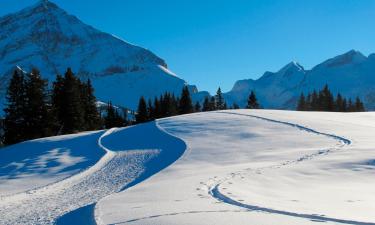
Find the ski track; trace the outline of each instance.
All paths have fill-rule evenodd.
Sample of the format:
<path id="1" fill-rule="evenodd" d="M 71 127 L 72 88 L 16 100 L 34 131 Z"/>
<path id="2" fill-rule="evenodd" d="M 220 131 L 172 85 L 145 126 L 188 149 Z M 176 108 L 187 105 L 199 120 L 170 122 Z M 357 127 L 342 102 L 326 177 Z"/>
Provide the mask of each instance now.
<path id="1" fill-rule="evenodd" d="M 283 163 L 267 167 L 261 168 L 254 170 L 249 168 L 244 171 L 240 171 L 231 173 L 226 177 L 222 179 L 213 178 L 208 181 L 206 185 L 208 190 L 208 194 L 217 200 L 221 202 L 239 207 L 245 209 L 252 211 L 258 211 L 262 212 L 282 215 L 295 217 L 308 219 L 319 222 L 333 222 L 345 224 L 362 225 L 375 225 L 375 223 L 341 219 L 329 217 L 321 215 L 313 214 L 308 214 L 291 212 L 253 205 L 243 203 L 235 200 L 221 193 L 219 188 L 221 184 L 236 176 L 242 176 L 243 173 L 254 172 L 259 174 L 262 170 L 271 169 L 276 169 L 285 166 L 302 162 L 306 160 L 310 160 L 316 157 L 329 154 L 329 153 L 340 150 L 345 146 L 350 145 L 352 142 L 348 139 L 337 135 L 320 132 L 316 130 L 297 124 L 267 118 L 253 115 L 230 112 L 215 112 L 220 113 L 244 116 L 255 118 L 270 122 L 277 123 L 297 128 L 298 129 L 318 135 L 322 135 L 336 140 L 340 142 L 336 146 L 321 150 L 315 153 L 303 156 L 295 160 L 283 162 Z"/>
<path id="2" fill-rule="evenodd" d="M 134 150 L 114 152 L 106 148 L 102 143 L 102 139 L 117 129 L 107 130 L 98 140 L 98 145 L 107 152 L 98 162 L 88 169 L 64 180 L 50 185 L 26 192 L 5 197 L 1 199 L 0 206 L 0 224 L 53 224 L 58 217 L 79 208 L 96 202 L 106 196 L 119 191 L 127 184 L 131 182 L 139 176 L 145 170 L 142 166 L 145 162 L 156 156 L 160 150 Z"/>

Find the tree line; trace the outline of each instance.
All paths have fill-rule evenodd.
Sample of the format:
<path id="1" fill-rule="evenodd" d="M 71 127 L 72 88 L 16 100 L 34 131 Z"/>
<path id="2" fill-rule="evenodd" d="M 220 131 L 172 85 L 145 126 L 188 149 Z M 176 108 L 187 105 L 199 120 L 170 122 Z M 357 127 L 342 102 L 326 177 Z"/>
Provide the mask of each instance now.
<path id="1" fill-rule="evenodd" d="M 27 140 L 32 139 L 55 135 L 74 133 L 87 130 L 94 130 L 101 127 L 101 118 L 96 106 L 96 99 L 94 95 L 94 90 L 89 79 L 84 83 L 74 75 L 70 68 L 67 70 L 64 76 L 58 75 L 51 88 L 48 88 L 48 81 L 41 77 L 39 70 L 34 69 L 29 73 L 25 73 L 21 71 L 15 70 L 10 81 L 6 94 L 5 117 L 3 123 L 3 143 L 7 145 Z"/>
<path id="2" fill-rule="evenodd" d="M 185 114 L 197 112 L 213 111 L 217 110 L 234 109 L 238 109 L 240 108 L 235 102 L 229 109 L 224 98 L 220 86 L 217 91 L 215 96 L 205 96 L 202 106 L 198 100 L 194 105 L 192 100 L 191 95 L 187 86 L 182 89 L 181 95 L 177 98 L 175 95 L 168 92 L 158 98 L 150 99 L 147 100 L 142 96 L 139 101 L 136 116 L 136 123 L 141 123 L 161 118 Z M 256 109 L 260 108 L 260 106 L 254 92 L 251 90 L 246 108 L 251 109 Z"/>
<path id="3" fill-rule="evenodd" d="M 366 110 L 363 103 L 358 96 L 355 100 L 356 101 L 352 101 L 352 99 L 346 99 L 339 92 L 335 98 L 327 85 L 325 85 L 323 89 L 319 91 L 315 91 L 308 93 L 306 97 L 302 92 L 300 96 L 297 105 L 297 111 L 319 111 L 342 112 L 362 112 Z"/>

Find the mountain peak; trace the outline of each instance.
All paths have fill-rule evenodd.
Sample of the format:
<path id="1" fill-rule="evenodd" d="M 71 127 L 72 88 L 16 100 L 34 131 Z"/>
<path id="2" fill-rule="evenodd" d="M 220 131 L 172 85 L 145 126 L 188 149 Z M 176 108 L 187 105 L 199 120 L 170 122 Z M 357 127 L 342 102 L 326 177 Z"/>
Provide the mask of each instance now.
<path id="1" fill-rule="evenodd" d="M 279 70 L 278 73 L 283 74 L 284 74 L 289 71 L 304 71 L 303 65 L 302 67 L 298 62 L 294 61 L 293 61 L 289 63 Z"/>
<path id="2" fill-rule="evenodd" d="M 325 67 L 335 67 L 342 66 L 350 64 L 357 64 L 363 62 L 368 58 L 365 56 L 360 52 L 356 50 L 353 49 L 345 53 L 332 58 L 327 60 L 321 64 L 317 65 L 320 67 L 322 66 Z"/>

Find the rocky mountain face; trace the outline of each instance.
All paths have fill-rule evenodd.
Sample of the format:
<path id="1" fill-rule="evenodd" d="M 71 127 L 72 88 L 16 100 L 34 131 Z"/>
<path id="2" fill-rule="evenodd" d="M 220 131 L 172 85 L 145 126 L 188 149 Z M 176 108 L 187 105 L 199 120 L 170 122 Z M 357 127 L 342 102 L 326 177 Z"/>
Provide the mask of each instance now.
<path id="1" fill-rule="evenodd" d="M 50 1 L 44 0 L 32 6 L 15 13 L 0 18 L 0 99 L 4 100 L 6 87 L 13 70 L 18 66 L 27 72 L 34 68 L 38 68 L 43 76 L 51 81 L 55 79 L 56 74 L 63 74 L 69 66 L 80 77 L 84 79 L 91 78 L 96 92 L 97 98 L 103 102 L 111 101 L 115 104 L 132 108 L 136 108 L 140 95 L 149 98 L 162 94 L 167 91 L 180 94 L 182 87 L 188 83 L 167 69 L 167 63 L 150 51 L 138 46 L 130 44 L 112 35 L 100 31 L 82 22 L 76 17 L 69 14 Z M 190 86 L 193 93 L 198 92 L 194 86 Z"/>
<path id="2" fill-rule="evenodd" d="M 267 108 L 286 109 L 295 109 L 299 94 L 321 89 L 327 83 L 334 94 L 340 93 L 346 97 L 351 98 L 360 97 L 364 102 L 367 109 L 375 109 L 375 54 L 372 54 L 367 57 L 355 50 L 350 51 L 327 60 L 309 70 L 305 70 L 302 66 L 295 62 L 290 63 L 277 72 L 265 72 L 263 76 L 256 80 L 250 79 L 237 81 L 231 91 L 225 93 L 225 97 L 229 104 L 236 103 L 244 107 L 250 91 L 255 91 L 263 107 Z"/>

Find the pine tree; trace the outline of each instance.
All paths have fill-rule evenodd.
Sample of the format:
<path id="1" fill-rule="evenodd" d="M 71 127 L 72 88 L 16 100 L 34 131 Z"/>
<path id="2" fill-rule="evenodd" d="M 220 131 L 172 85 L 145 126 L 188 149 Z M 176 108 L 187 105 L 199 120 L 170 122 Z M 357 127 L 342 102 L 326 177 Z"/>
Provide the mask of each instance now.
<path id="1" fill-rule="evenodd" d="M 63 123 L 65 113 L 65 109 L 64 100 L 65 99 L 64 94 L 64 79 L 61 75 L 57 75 L 56 79 L 53 83 L 52 95 L 51 99 L 52 103 L 52 114 L 55 119 L 56 122 L 53 124 L 55 124 L 54 129 L 56 135 L 58 135 L 62 133 Z"/>
<path id="2" fill-rule="evenodd" d="M 87 130 L 95 130 L 100 128 L 101 126 L 101 120 L 100 115 L 97 108 L 96 102 L 96 98 L 94 95 L 94 90 L 91 83 L 90 79 L 88 79 L 87 82 L 82 84 L 81 92 L 81 98 L 84 110 L 84 129 Z"/>
<path id="3" fill-rule="evenodd" d="M 156 116 L 155 109 L 152 103 L 151 99 L 148 100 L 147 109 L 150 121 L 151 120 L 157 119 L 156 118 Z"/>
<path id="4" fill-rule="evenodd" d="M 203 112 L 208 111 L 210 111 L 210 107 L 209 98 L 207 95 L 204 99 L 203 106 L 202 105 L 202 110 Z"/>
<path id="5" fill-rule="evenodd" d="M 117 109 L 113 106 L 111 102 L 110 101 L 107 105 L 106 114 L 104 118 L 104 120 L 105 128 L 108 129 L 115 127 L 120 127 L 124 126 L 125 122 L 124 118 L 122 118 Z"/>
<path id="6" fill-rule="evenodd" d="M 335 107 L 334 107 L 336 112 L 344 112 L 346 111 L 346 107 L 344 105 L 344 98 L 340 95 L 342 94 L 338 93 L 335 101 Z"/>
<path id="7" fill-rule="evenodd" d="M 354 104 L 353 106 L 353 103 L 351 99 L 349 99 L 348 102 L 347 112 L 355 112 L 356 111 L 355 106 Z"/>
<path id="8" fill-rule="evenodd" d="M 323 89 L 319 93 L 319 106 L 320 104 L 319 110 L 322 111 L 334 111 L 334 101 L 333 96 L 330 91 L 328 87 L 328 85 L 325 85 Z"/>
<path id="9" fill-rule="evenodd" d="M 41 78 L 40 73 L 37 69 L 33 69 L 32 72 L 26 75 L 25 84 L 25 92 L 26 100 L 25 104 L 26 108 L 25 111 L 26 133 L 27 139 L 32 139 L 39 138 L 52 135 L 52 131 L 49 129 L 50 121 L 48 117 L 48 98 L 46 90 L 47 86 L 47 81 Z"/>
<path id="10" fill-rule="evenodd" d="M 222 94 L 221 88 L 219 87 L 216 93 L 215 98 L 215 102 L 216 104 L 215 109 L 220 110 L 222 110 L 226 108 L 225 105 L 226 105 L 223 97 Z"/>
<path id="11" fill-rule="evenodd" d="M 197 101 L 194 107 L 194 112 L 200 112 L 201 110 L 201 106 L 199 102 L 200 101 Z"/>
<path id="12" fill-rule="evenodd" d="M 192 113 L 194 109 L 193 107 L 191 98 L 189 90 L 187 86 L 183 87 L 180 100 L 179 101 L 179 114 L 185 114 Z"/>
<path id="13" fill-rule="evenodd" d="M 319 97 L 317 92 L 318 91 L 314 90 L 311 96 L 311 100 L 310 109 L 312 111 L 319 111 L 320 109 Z"/>
<path id="14" fill-rule="evenodd" d="M 154 105 L 154 118 L 157 119 L 162 117 L 160 101 L 159 100 L 157 97 L 155 97 L 153 107 Z"/>
<path id="15" fill-rule="evenodd" d="M 139 123 L 147 122 L 149 120 L 149 116 L 148 114 L 146 101 L 143 96 L 142 96 L 139 101 L 138 108 L 136 116 L 136 122 Z"/>
<path id="16" fill-rule="evenodd" d="M 15 70 L 11 79 L 7 90 L 6 99 L 6 106 L 4 110 L 5 114 L 4 125 L 4 144 L 8 145 L 12 144 L 26 140 L 26 132 L 25 119 L 24 117 L 26 105 L 25 87 L 24 74 Z"/>
<path id="17" fill-rule="evenodd" d="M 251 91 L 251 92 L 248 98 L 248 102 L 246 108 L 249 109 L 259 109 L 259 107 L 260 107 L 255 94 L 254 91 Z"/>
<path id="18" fill-rule="evenodd" d="M 359 97 L 356 97 L 355 106 L 355 111 L 358 112 L 364 112 L 365 110 L 364 106 Z"/>
<path id="19" fill-rule="evenodd" d="M 68 68 L 65 74 L 64 78 L 62 107 L 61 108 L 63 116 L 61 121 L 63 133 L 75 133 L 84 130 L 84 110 L 80 99 L 81 95 L 80 90 L 80 82 L 74 75 L 70 68 Z"/>
<path id="20" fill-rule="evenodd" d="M 237 103 L 233 103 L 232 108 L 235 109 L 240 109 L 239 105 Z"/>
<path id="21" fill-rule="evenodd" d="M 307 106 L 304 94 L 302 93 L 301 93 L 297 106 L 297 110 L 300 111 L 306 111 L 308 107 Z"/>
<path id="22" fill-rule="evenodd" d="M 216 105 L 217 105 L 216 102 L 216 98 L 213 96 L 212 96 L 209 101 L 209 110 L 207 111 L 212 111 L 217 110 Z"/>

